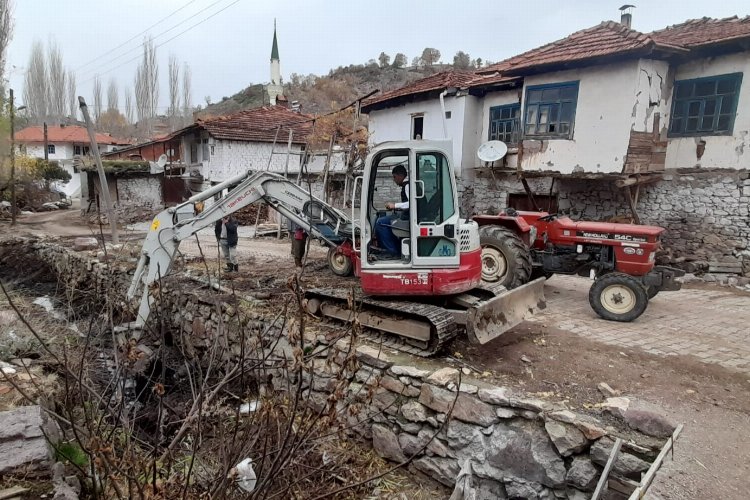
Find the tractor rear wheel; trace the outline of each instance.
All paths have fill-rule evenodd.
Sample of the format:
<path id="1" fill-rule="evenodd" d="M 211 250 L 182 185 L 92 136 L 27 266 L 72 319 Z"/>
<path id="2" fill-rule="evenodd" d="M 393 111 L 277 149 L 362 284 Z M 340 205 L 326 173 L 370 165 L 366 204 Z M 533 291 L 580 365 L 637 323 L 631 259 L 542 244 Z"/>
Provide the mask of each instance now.
<path id="1" fill-rule="evenodd" d="M 327 257 L 329 267 L 334 274 L 345 277 L 351 275 L 353 271 L 353 264 L 350 258 L 342 252 L 338 251 L 336 247 L 331 247 L 328 252 Z"/>
<path id="2" fill-rule="evenodd" d="M 620 273 L 609 273 L 596 279 L 589 292 L 589 301 L 591 306 L 598 315 L 605 319 L 613 321 L 628 322 L 635 320 L 646 310 L 648 303 L 648 295 L 645 287 L 636 279 L 626 274 Z"/>
<path id="3" fill-rule="evenodd" d="M 515 232 L 502 226 L 487 225 L 480 227 L 479 231 L 482 254 L 482 280 L 488 282 L 499 283 L 510 289 L 523 285 L 529 281 L 532 269 L 531 259 L 529 249 Z"/>

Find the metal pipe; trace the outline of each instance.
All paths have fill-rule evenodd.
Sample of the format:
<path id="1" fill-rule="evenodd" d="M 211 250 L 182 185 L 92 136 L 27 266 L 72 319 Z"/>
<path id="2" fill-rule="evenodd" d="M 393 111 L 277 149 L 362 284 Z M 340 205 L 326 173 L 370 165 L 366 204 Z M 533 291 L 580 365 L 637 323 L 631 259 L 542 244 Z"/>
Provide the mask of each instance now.
<path id="1" fill-rule="evenodd" d="M 448 139 L 447 127 L 446 116 L 446 110 L 445 105 L 444 98 L 448 93 L 448 89 L 445 89 L 440 95 L 439 97 L 442 114 L 442 122 L 444 137 L 444 139 Z"/>
<path id="2" fill-rule="evenodd" d="M 15 167 L 15 145 L 14 122 L 15 117 L 14 106 L 14 90 L 10 89 L 9 93 L 10 103 L 10 123 L 11 145 L 11 173 L 10 177 L 11 185 L 11 226 L 16 225 L 16 215 L 17 207 L 16 190 Z"/>

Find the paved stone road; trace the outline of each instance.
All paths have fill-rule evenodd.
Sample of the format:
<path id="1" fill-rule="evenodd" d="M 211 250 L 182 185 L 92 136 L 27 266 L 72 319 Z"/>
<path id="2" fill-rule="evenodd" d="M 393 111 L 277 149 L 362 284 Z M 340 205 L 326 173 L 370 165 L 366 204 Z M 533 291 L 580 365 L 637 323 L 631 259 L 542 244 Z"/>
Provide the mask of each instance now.
<path id="1" fill-rule="evenodd" d="M 533 320 L 611 345 L 642 349 L 655 355 L 691 355 L 706 363 L 718 364 L 729 369 L 750 373 L 750 296 L 740 295 L 718 288 L 709 290 L 685 289 L 675 292 L 664 292 L 652 299 L 645 313 L 635 321 L 630 323 L 611 322 L 599 318 L 590 307 L 588 300 L 589 280 L 579 277 L 555 276 L 548 281 L 545 292 L 548 302 L 548 309 Z"/>

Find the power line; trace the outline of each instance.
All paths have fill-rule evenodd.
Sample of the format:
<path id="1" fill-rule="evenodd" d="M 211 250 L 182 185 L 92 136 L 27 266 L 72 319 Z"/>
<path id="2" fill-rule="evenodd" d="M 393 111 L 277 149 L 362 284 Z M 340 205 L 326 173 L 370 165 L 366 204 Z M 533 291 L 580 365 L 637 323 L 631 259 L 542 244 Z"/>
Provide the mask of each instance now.
<path id="1" fill-rule="evenodd" d="M 168 29 L 152 37 L 152 40 L 159 38 L 202 13 L 225 0 L 216 0 L 215 2 L 185 19 Z M 107 74 L 141 57 L 138 55 L 110 69 L 100 73 L 95 70 L 87 70 L 84 74 L 93 75 L 83 81 L 84 84 L 103 74 Z M 235 1 L 211 15 L 207 17 L 171 38 L 166 41 L 156 45 L 157 48 L 199 25 L 235 4 L 240 0 Z M 113 62 L 131 53 L 144 47 L 146 42 L 144 42 L 112 59 L 108 63 Z"/>
<path id="2" fill-rule="evenodd" d="M 119 45 L 112 49 L 89 61 L 83 64 L 74 70 L 76 72 L 107 55 L 108 55 L 115 51 L 124 46 L 133 40 L 149 31 L 151 29 L 160 24 L 171 17 L 187 7 L 197 0 L 190 0 L 189 2 L 166 16 L 150 26 L 141 32 L 135 35 Z"/>

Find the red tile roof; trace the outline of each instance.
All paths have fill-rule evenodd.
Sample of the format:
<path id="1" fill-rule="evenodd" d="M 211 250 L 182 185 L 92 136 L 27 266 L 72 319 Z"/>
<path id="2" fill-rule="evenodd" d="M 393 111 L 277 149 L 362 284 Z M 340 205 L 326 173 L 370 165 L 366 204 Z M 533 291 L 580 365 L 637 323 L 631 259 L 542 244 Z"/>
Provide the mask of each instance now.
<path id="1" fill-rule="evenodd" d="M 83 127 L 72 125 L 66 126 L 48 126 L 47 141 L 50 143 L 64 143 L 87 144 L 90 142 L 87 130 Z M 30 126 L 15 133 L 15 140 L 20 143 L 44 143 L 44 134 L 42 126 Z M 115 138 L 107 134 L 99 133 L 95 135 L 98 144 L 113 145 L 125 145 L 130 144 L 129 141 Z"/>
<path id="2" fill-rule="evenodd" d="M 507 75 L 534 68 L 599 58 L 615 55 L 634 54 L 648 54 L 656 50 L 680 51 L 684 50 L 668 42 L 657 42 L 650 36 L 628 28 L 619 23 L 612 21 L 607 21 L 591 28 L 585 29 L 572 34 L 565 38 L 534 49 L 482 69 L 480 73 L 497 72 Z"/>
<path id="3" fill-rule="evenodd" d="M 694 19 L 650 33 L 651 37 L 659 43 L 665 43 L 690 48 L 702 47 L 750 37 L 750 16 L 739 18 L 735 16 L 730 18 L 718 19 L 708 18 Z"/>
<path id="4" fill-rule="evenodd" d="M 468 73 L 444 72 L 421 79 L 403 87 L 377 96 L 364 102 L 363 111 L 367 108 L 400 97 L 451 87 L 470 88 L 507 82 L 533 71 L 543 71 L 573 63 L 591 63 L 612 56 L 626 56 L 639 57 L 652 55 L 689 54 L 691 49 L 738 40 L 750 39 L 750 17 L 739 18 L 735 17 L 720 19 L 704 18 L 690 21 L 646 34 L 631 29 L 617 22 L 607 21 L 593 27 L 576 32 L 566 37 L 478 70 L 474 74 Z"/>
<path id="5" fill-rule="evenodd" d="M 312 129 L 312 116 L 294 112 L 282 106 L 264 106 L 259 108 L 248 109 L 231 115 L 197 121 L 196 125 L 205 129 L 214 137 L 218 139 L 228 140 L 273 142 L 278 128 L 281 127 L 278 136 L 278 142 L 287 142 L 289 130 L 293 130 L 293 143 L 304 143 Z"/>
<path id="6" fill-rule="evenodd" d="M 466 88 L 471 81 L 477 76 L 474 72 L 450 71 L 446 71 L 431 75 L 413 82 L 403 87 L 380 94 L 364 101 L 362 105 L 363 111 L 368 108 L 378 103 L 390 100 L 398 97 L 424 93 L 432 91 L 441 90 L 449 87 Z"/>

